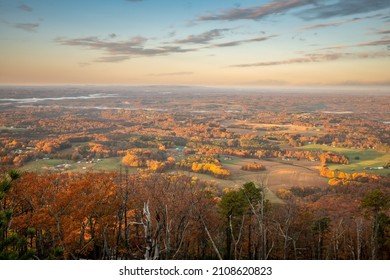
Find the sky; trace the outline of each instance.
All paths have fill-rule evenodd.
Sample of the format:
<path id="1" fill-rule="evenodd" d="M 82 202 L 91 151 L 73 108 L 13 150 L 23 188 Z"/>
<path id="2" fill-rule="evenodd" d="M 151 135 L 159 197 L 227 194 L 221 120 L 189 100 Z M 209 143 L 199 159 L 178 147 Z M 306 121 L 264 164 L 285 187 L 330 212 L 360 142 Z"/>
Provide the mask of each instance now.
<path id="1" fill-rule="evenodd" d="M 0 84 L 33 85 L 37 84 L 92 85 L 166 85 L 259 86 L 291 86 L 390 85 L 390 0 L 283 0 L 279 1 L 199 0 L 194 1 L 178 0 L 24 0 L 0 0 Z"/>

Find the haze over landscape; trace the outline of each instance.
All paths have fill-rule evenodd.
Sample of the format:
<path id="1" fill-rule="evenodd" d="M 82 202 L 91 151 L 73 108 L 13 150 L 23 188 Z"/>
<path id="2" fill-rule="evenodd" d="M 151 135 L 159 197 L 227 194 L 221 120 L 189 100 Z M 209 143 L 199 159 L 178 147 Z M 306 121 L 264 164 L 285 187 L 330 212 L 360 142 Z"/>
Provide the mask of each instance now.
<path id="1" fill-rule="evenodd" d="M 386 0 L 309 1 L 305 0 L 261 1 L 209 1 L 205 0 L 193 1 L 122 0 L 108 1 L 101 0 L 91 1 L 14 1 L 0 0 L 0 84 L 167 84 L 251 86 L 274 85 L 390 85 L 390 36 L 390 3 Z"/>

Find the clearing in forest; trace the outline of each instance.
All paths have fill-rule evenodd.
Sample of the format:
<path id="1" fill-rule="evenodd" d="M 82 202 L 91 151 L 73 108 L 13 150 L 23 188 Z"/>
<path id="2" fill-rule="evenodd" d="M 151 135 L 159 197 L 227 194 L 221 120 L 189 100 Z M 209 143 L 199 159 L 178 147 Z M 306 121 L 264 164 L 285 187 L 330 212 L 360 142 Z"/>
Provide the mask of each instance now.
<path id="1" fill-rule="evenodd" d="M 390 162 L 390 154 L 379 152 L 375 150 L 362 150 L 343 148 L 327 146 L 327 145 L 312 144 L 297 148 L 304 150 L 319 150 L 324 151 L 335 152 L 339 153 L 348 157 L 350 164 L 346 165 L 334 164 L 329 164 L 330 169 L 333 170 L 337 169 L 341 171 L 349 173 L 362 172 L 372 173 L 385 176 L 390 174 L 390 170 L 381 168 L 389 162 Z"/>

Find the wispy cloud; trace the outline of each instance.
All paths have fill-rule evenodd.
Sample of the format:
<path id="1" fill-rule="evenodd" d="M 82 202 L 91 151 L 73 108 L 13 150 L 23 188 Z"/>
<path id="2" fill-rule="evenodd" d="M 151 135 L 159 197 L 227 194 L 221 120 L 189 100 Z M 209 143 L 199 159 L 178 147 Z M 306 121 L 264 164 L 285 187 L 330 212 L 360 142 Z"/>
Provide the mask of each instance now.
<path id="1" fill-rule="evenodd" d="M 28 5 L 24 4 L 20 4 L 18 7 L 19 10 L 26 12 L 32 12 L 33 10 L 33 8 Z"/>
<path id="2" fill-rule="evenodd" d="M 325 48 L 319 49 L 322 50 L 331 50 L 342 49 L 358 47 L 362 47 L 381 46 L 390 46 L 390 37 L 386 36 L 385 35 L 382 39 L 378 40 L 371 41 L 359 43 L 357 44 L 347 45 L 343 45 L 333 46 Z"/>
<path id="3" fill-rule="evenodd" d="M 223 29 L 215 29 L 196 35 L 191 35 L 184 39 L 180 39 L 173 42 L 176 44 L 200 44 L 204 45 L 209 44 L 209 45 L 203 48 L 222 47 L 232 47 L 241 45 L 247 43 L 259 42 L 267 40 L 271 38 L 276 37 L 276 35 L 265 36 L 248 39 L 244 39 L 225 42 L 213 44 L 210 44 L 212 41 L 223 38 L 223 34 L 227 32 L 233 30 L 229 28 L 225 28 Z"/>
<path id="4" fill-rule="evenodd" d="M 299 13 L 299 16 L 306 20 L 319 19 L 324 19 L 339 16 L 345 16 L 366 13 L 385 9 L 390 8 L 390 1 L 386 0 L 369 0 L 371 1 L 363 0 L 339 0 L 336 2 L 318 2 L 318 4 L 311 8 L 305 10 Z"/>
<path id="5" fill-rule="evenodd" d="M 334 27 L 350 23 L 370 19 L 377 18 L 383 16 L 382 14 L 374 14 L 376 15 L 372 15 L 363 17 L 356 17 L 349 19 L 342 20 L 325 23 L 318 24 L 305 26 L 300 29 L 302 30 L 307 30 L 318 29 L 328 27 Z"/>
<path id="6" fill-rule="evenodd" d="M 148 74 L 148 76 L 153 76 L 157 77 L 164 76 L 177 76 L 192 75 L 195 73 L 193 72 L 172 72 L 170 73 L 156 73 Z"/>
<path id="7" fill-rule="evenodd" d="M 307 30 L 318 29 L 328 27 L 334 27 L 346 24 L 353 22 L 359 21 L 363 19 L 360 18 L 355 18 L 351 19 L 345 20 L 331 22 L 319 24 L 311 25 L 303 27 L 299 30 Z"/>
<path id="8" fill-rule="evenodd" d="M 115 40 L 118 36 L 115 34 L 109 34 L 108 38 L 102 39 L 94 36 L 77 38 L 56 38 L 55 42 L 61 45 L 84 48 L 94 50 L 98 50 L 102 51 L 104 55 L 94 60 L 94 62 L 111 63 L 124 61 L 136 57 L 146 57 L 166 55 L 177 53 L 183 53 L 192 52 L 206 48 L 231 47 L 249 43 L 265 41 L 277 35 L 274 35 L 259 37 L 243 40 L 239 40 L 221 43 L 198 48 L 184 48 L 176 44 L 181 43 L 207 44 L 212 40 L 221 37 L 223 32 L 229 31 L 231 29 L 215 29 L 198 35 L 194 35 L 182 40 L 178 40 L 170 44 L 167 43 L 163 45 L 151 48 L 145 46 L 149 39 L 140 36 L 134 37 L 128 40 L 123 41 Z M 181 72 L 177 73 L 164 73 L 161 75 L 178 75 L 189 74 L 189 72 Z"/>
<path id="9" fill-rule="evenodd" d="M 390 16 L 385 16 L 380 19 L 384 20 L 385 23 L 389 23 L 390 21 Z"/>
<path id="10" fill-rule="evenodd" d="M 118 42 L 108 41 L 102 40 L 97 37 L 92 36 L 90 37 L 84 37 L 71 39 L 61 38 L 57 38 L 55 41 L 63 45 L 78 46 L 86 47 L 94 49 L 105 49 L 114 52 L 118 52 L 128 50 L 133 48 L 142 46 L 147 40 L 146 38 L 140 36 L 134 37 L 127 41 Z"/>
<path id="11" fill-rule="evenodd" d="M 259 42 L 268 40 L 274 37 L 276 37 L 276 35 L 269 35 L 271 36 L 266 36 L 249 39 L 243 40 L 239 40 L 222 43 L 216 44 L 212 46 L 214 47 L 230 47 L 242 45 L 242 44 L 247 43 Z"/>
<path id="12" fill-rule="evenodd" d="M 95 62 L 112 63 L 124 61 L 130 59 L 130 57 L 125 55 L 121 56 L 115 56 L 101 57 L 95 60 Z"/>
<path id="13" fill-rule="evenodd" d="M 313 4 L 314 0 L 286 0 L 282 1 L 275 1 L 264 5 L 258 6 L 253 6 L 244 8 L 238 7 L 218 14 L 212 15 L 205 15 L 198 18 L 199 20 L 204 21 L 217 20 L 226 21 L 230 21 L 246 19 L 249 20 L 259 20 L 267 16 L 286 12 L 292 9 L 308 5 L 309 4 Z"/>
<path id="14" fill-rule="evenodd" d="M 232 65 L 229 67 L 238 67 L 242 68 L 251 67 L 262 67 L 269 66 L 288 65 L 293 64 L 314 63 L 332 61 L 343 59 L 358 59 L 377 58 L 390 57 L 390 52 L 381 51 L 379 52 L 371 52 L 349 53 L 345 52 L 333 53 L 315 53 L 307 54 L 303 56 L 289 59 L 285 60 L 279 60 L 260 62 L 255 63 L 243 64 Z"/>
<path id="15" fill-rule="evenodd" d="M 15 28 L 23 30 L 27 32 L 36 32 L 38 27 L 39 27 L 39 23 L 17 23 L 12 26 L 15 27 Z"/>
<path id="16" fill-rule="evenodd" d="M 80 62 L 78 63 L 79 67 L 82 67 L 83 68 L 88 66 L 92 64 L 88 62 Z"/>
<path id="17" fill-rule="evenodd" d="M 168 33 L 167 37 L 170 38 L 174 37 L 176 35 L 176 31 L 172 31 Z"/>
<path id="18" fill-rule="evenodd" d="M 148 39 L 138 36 L 125 41 L 112 41 L 99 39 L 98 37 L 86 37 L 69 39 L 67 38 L 58 38 L 54 40 L 59 44 L 70 46 L 81 47 L 89 49 L 104 51 L 108 56 L 97 59 L 97 62 L 116 62 L 121 61 L 135 57 L 149 56 L 166 55 L 174 53 L 182 53 L 194 51 L 196 49 L 184 49 L 180 47 L 167 45 L 153 48 L 147 48 L 144 46 Z"/>
<path id="19" fill-rule="evenodd" d="M 379 30 L 373 33 L 376 34 L 385 35 L 390 34 L 390 29 L 388 30 Z"/>
<path id="20" fill-rule="evenodd" d="M 225 29 L 215 29 L 196 35 L 191 35 L 184 39 L 180 39 L 175 41 L 175 43 L 182 44 L 190 43 L 195 44 L 206 44 L 213 40 L 221 38 L 223 33 L 224 33 L 231 30 L 227 28 L 223 28 Z"/>
<path id="21" fill-rule="evenodd" d="M 390 8 L 390 1 L 386 0 L 346 0 L 328 1 L 306 0 L 283 0 L 281 1 L 274 1 L 263 5 L 247 7 L 239 7 L 213 14 L 204 15 L 197 18 L 200 21 L 211 21 L 215 20 L 222 21 L 251 20 L 259 20 L 272 15 L 279 15 L 298 8 L 304 9 L 294 15 L 306 20 L 323 19 L 339 16 L 344 16 L 360 14 L 387 9 Z"/>
<path id="22" fill-rule="evenodd" d="M 387 38 L 383 38 L 380 40 L 373 41 L 357 44 L 352 46 L 362 47 L 367 46 L 379 46 L 390 45 L 390 38 L 386 37 Z"/>

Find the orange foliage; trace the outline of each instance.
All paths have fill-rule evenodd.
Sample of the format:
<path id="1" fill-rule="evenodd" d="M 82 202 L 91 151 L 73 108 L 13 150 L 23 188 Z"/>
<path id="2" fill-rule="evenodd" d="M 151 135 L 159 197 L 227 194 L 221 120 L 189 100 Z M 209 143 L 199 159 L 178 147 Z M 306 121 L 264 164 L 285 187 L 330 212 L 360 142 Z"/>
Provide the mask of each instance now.
<path id="1" fill-rule="evenodd" d="M 242 170 L 251 171 L 262 171 L 266 170 L 265 166 L 262 165 L 257 163 L 252 163 L 254 164 L 247 164 L 241 167 Z"/>
<path id="2" fill-rule="evenodd" d="M 348 157 L 345 156 L 334 152 L 327 152 L 320 155 L 320 159 L 323 164 L 329 163 L 344 164 L 349 164 L 349 160 Z"/>
<path id="3" fill-rule="evenodd" d="M 193 155 L 188 157 L 180 162 L 179 166 L 185 169 L 190 170 L 197 173 L 208 173 L 213 175 L 218 178 L 228 179 L 231 175 L 231 171 L 224 169 L 220 162 L 212 156 Z"/>

